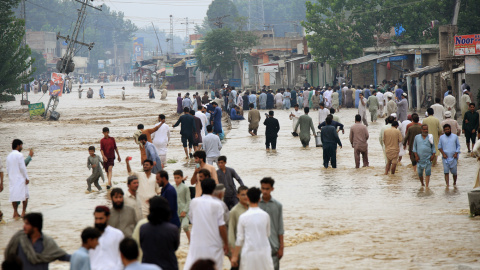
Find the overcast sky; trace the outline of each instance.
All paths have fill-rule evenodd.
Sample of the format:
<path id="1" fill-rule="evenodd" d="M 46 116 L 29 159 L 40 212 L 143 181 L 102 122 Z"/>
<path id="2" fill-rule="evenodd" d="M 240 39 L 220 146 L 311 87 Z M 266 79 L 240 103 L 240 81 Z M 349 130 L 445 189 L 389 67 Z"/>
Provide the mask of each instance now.
<path id="1" fill-rule="evenodd" d="M 97 0 L 92 3 L 96 5 L 104 3 L 115 10 L 124 12 L 126 18 L 129 19 L 136 24 L 139 28 L 147 25 L 151 25 L 152 21 L 157 28 L 166 32 L 170 32 L 170 20 L 169 16 L 173 14 L 174 30 L 174 34 L 181 37 L 185 36 L 186 26 L 185 24 L 187 16 L 189 21 L 189 34 L 193 34 L 194 24 L 191 23 L 201 24 L 206 14 L 208 7 L 212 0 Z"/>

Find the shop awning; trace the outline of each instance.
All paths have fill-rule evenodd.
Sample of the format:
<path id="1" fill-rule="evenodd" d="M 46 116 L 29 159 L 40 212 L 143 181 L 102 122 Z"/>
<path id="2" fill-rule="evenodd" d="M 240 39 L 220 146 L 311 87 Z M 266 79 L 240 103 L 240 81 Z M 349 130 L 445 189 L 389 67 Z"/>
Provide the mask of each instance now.
<path id="1" fill-rule="evenodd" d="M 300 56 L 302 57 L 290 58 L 292 59 L 285 60 L 285 63 L 291 62 L 303 59 L 307 57 L 308 56 Z"/>
<path id="2" fill-rule="evenodd" d="M 387 53 L 383 54 L 372 54 L 368 55 L 358 58 L 346 61 L 342 64 L 346 65 L 350 65 L 359 64 L 375 60 L 393 55 L 393 53 Z"/>
<path id="3" fill-rule="evenodd" d="M 437 65 L 433 66 L 429 66 L 415 70 L 415 71 L 405 74 L 405 76 L 416 77 L 421 77 L 428 74 L 437 73 L 443 71 L 443 67 L 440 66 L 440 65 Z"/>

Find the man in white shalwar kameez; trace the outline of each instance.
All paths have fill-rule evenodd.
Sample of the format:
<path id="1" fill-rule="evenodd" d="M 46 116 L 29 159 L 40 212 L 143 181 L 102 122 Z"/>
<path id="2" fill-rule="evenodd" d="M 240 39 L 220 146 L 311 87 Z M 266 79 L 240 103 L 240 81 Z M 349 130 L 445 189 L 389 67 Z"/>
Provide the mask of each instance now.
<path id="1" fill-rule="evenodd" d="M 201 182 L 203 195 L 192 200 L 190 204 L 189 219 L 192 224 L 190 245 L 189 250 L 183 270 L 190 270 L 191 266 L 199 259 L 210 259 L 214 261 L 217 269 L 223 269 L 223 261 L 225 254 L 228 250 L 227 232 L 224 217 L 224 210 L 220 201 L 211 196 L 216 186 L 214 179 L 206 179 Z"/>
<path id="2" fill-rule="evenodd" d="M 160 128 L 155 132 L 152 135 L 152 142 L 156 149 L 161 161 L 163 165 L 165 165 L 167 161 L 166 154 L 167 156 L 167 148 L 170 138 L 170 130 L 169 126 L 165 123 L 165 115 L 161 114 L 160 113 L 158 121 L 159 119 L 159 121 L 155 126 L 155 127 L 161 124 L 162 124 Z"/>
<path id="3" fill-rule="evenodd" d="M 450 111 L 452 116 L 450 117 L 455 120 L 456 108 L 455 109 L 456 103 L 456 98 L 452 95 L 450 91 L 448 92 L 449 94 L 444 98 L 444 102 L 445 112 Z"/>
<path id="4" fill-rule="evenodd" d="M 206 105 L 203 105 L 201 111 L 197 111 L 195 114 L 195 117 L 199 118 L 201 120 L 202 124 L 202 133 L 201 131 L 202 140 L 203 142 L 203 138 L 208 134 L 206 130 L 206 126 L 209 125 L 208 120 L 205 114 L 206 110 Z"/>
<path id="5" fill-rule="evenodd" d="M 298 127 L 295 131 L 295 127 L 298 121 L 300 116 L 301 116 L 301 112 L 298 110 L 299 108 L 298 104 L 295 104 L 294 108 L 296 109 L 289 115 L 290 120 L 292 120 L 292 130 L 298 134 L 300 133 L 300 128 Z"/>
<path id="6" fill-rule="evenodd" d="M 23 148 L 23 143 L 20 139 L 15 139 L 12 143 L 12 152 L 7 156 L 6 163 L 7 171 L 9 178 L 9 194 L 10 192 L 9 200 L 12 204 L 14 212 L 13 217 L 16 218 L 20 217 L 18 210 L 18 202 L 21 201 L 23 209 L 22 210 L 22 217 L 25 216 L 26 208 L 28 204 L 29 193 L 28 188 L 29 178 L 28 176 L 24 158 L 21 152 Z"/>
<path id="7" fill-rule="evenodd" d="M 323 123 L 326 119 L 326 117 L 330 114 L 330 110 L 326 108 L 325 109 L 325 105 L 322 101 L 320 104 L 320 105 L 318 121 L 319 121 L 319 124 Z"/>
<path id="8" fill-rule="evenodd" d="M 367 100 L 363 95 L 363 93 L 360 93 L 359 96 L 358 113 L 361 116 L 363 124 L 368 127 L 367 116 L 366 112 L 367 110 Z"/>
<path id="9" fill-rule="evenodd" d="M 238 266 L 238 256 L 241 248 L 241 254 L 242 260 L 240 263 L 240 270 L 249 270 L 253 269 L 258 270 L 274 270 L 273 261 L 271 255 L 271 249 L 269 240 L 270 230 L 270 216 L 258 206 L 261 192 L 259 188 L 249 188 L 247 194 L 249 201 L 249 209 L 239 217 L 237 228 L 237 233 L 236 246 L 232 258 L 232 266 Z"/>
<path id="10" fill-rule="evenodd" d="M 330 108 L 332 104 L 332 96 L 333 90 L 329 87 L 330 88 L 326 91 L 325 91 L 323 95 L 325 107 L 328 108 Z"/>

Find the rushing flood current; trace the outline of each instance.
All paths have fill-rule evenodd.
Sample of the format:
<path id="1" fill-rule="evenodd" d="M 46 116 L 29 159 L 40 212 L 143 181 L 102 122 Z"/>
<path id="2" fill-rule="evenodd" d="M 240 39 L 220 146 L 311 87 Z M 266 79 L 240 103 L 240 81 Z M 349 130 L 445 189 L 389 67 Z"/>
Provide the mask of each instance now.
<path id="1" fill-rule="evenodd" d="M 384 160 L 378 138 L 383 119 L 369 125 L 369 168 L 355 169 L 353 151 L 348 139 L 349 129 L 353 122 L 357 109 L 342 109 L 338 114 L 346 129 L 340 137 L 344 147 L 337 150 L 337 169 L 323 169 L 322 148 L 314 148 L 314 137 L 310 143 L 311 148 L 304 150 L 298 138 L 291 137 L 292 124 L 288 117 L 289 111 L 275 110 L 275 116 L 281 124 L 276 153 L 266 153 L 264 141 L 263 111 L 258 138 L 247 133 L 248 121 L 234 121 L 223 145 L 222 154 L 228 157 L 227 165 L 236 170 L 247 186 L 258 186 L 261 178 L 271 175 L 276 181 L 273 196 L 283 204 L 285 228 L 285 253 L 281 263 L 281 269 L 439 269 L 479 269 L 480 218 L 469 218 L 467 193 L 473 187 L 477 166 L 476 159 L 467 156 L 464 135 L 460 137 L 462 148 L 458 168 L 459 174 L 457 187 L 445 188 L 442 165 L 433 168 L 429 190 L 421 188 L 416 173 L 412 172 L 408 156 L 403 159 L 396 175 L 384 175 Z M 166 101 L 159 100 L 160 93 L 156 92 L 156 100 L 148 100 L 148 88 L 134 88 L 130 83 L 105 84 L 106 99 L 98 99 L 99 85 L 85 85 L 95 89 L 94 99 L 79 98 L 76 91 L 62 96 L 57 110 L 61 115 L 59 122 L 36 119 L 30 120 L 24 108 L 20 109 L 19 101 L 2 104 L 0 128 L 0 156 L 4 164 L 14 138 L 23 139 L 25 156 L 28 148 L 34 148 L 35 154 L 28 168 L 31 181 L 28 211 L 38 211 L 44 214 L 44 232 L 54 238 L 60 246 L 72 254 L 81 244 L 80 233 L 84 227 L 94 225 L 93 208 L 101 204 L 111 205 L 106 192 L 86 194 L 86 179 L 90 173 L 86 166 L 89 145 L 96 146 L 98 155 L 102 127 L 109 126 L 111 136 L 115 136 L 122 160 L 113 168 L 113 182 L 126 190 L 127 173 L 124 160 L 128 156 L 132 156 L 132 169 L 140 169 L 140 153 L 132 137 L 138 123 L 143 123 L 146 128 L 154 126 L 159 113 L 167 114 L 167 123 L 171 127 L 179 117 L 175 115 L 177 91 L 170 91 Z M 0 260 L 9 238 L 24 225 L 22 221 L 12 219 L 12 209 L 8 199 L 8 177 L 4 177 L 5 189 L 0 195 L 1 208 L 7 221 L 6 225 L 0 225 Z M 182 169 L 185 175 L 191 176 L 194 170 L 194 162 L 185 160 L 178 127 L 173 129 L 167 157 L 177 163 L 168 163 L 166 169 L 171 174 L 176 169 Z M 188 251 L 187 239 L 182 231 L 181 243 L 177 254 L 181 267 Z M 30 101 L 47 103 L 49 97 L 31 93 Z M 57 262 L 50 265 L 51 269 L 69 269 L 69 264 Z M 127 100 L 121 100 L 120 88 L 125 85 L 127 90 Z M 317 127 L 318 111 L 310 113 Z M 225 259 L 224 268 L 229 270 L 229 262 Z"/>

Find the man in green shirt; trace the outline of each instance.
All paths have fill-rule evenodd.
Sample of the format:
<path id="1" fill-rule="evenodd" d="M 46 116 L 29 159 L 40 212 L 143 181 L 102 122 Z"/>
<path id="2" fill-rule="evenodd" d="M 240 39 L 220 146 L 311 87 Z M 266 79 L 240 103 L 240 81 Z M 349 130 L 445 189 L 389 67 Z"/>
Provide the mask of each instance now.
<path id="1" fill-rule="evenodd" d="M 274 189 L 274 181 L 271 177 L 267 177 L 260 180 L 262 194 L 262 198 L 259 204 L 260 208 L 269 214 L 270 218 L 270 234 L 269 239 L 271 247 L 272 254 L 272 258 L 274 265 L 274 270 L 279 270 L 279 260 L 283 257 L 284 245 L 284 228 L 283 221 L 282 204 L 272 198 L 271 193 Z"/>
<path id="2" fill-rule="evenodd" d="M 177 193 L 178 217 L 179 216 L 181 226 L 179 232 L 181 232 L 182 227 L 185 232 L 188 240 L 190 243 L 190 234 L 189 221 L 188 217 L 189 207 L 191 200 L 190 190 L 184 183 L 185 179 L 183 175 L 183 171 L 179 170 L 175 170 L 173 174 L 174 176 L 175 186 L 174 186 Z"/>
<path id="3" fill-rule="evenodd" d="M 235 247 L 237 232 L 237 227 L 240 215 L 248 210 L 248 199 L 247 194 L 248 188 L 245 186 L 240 186 L 237 192 L 237 196 L 240 202 L 232 208 L 230 212 L 228 224 L 228 240 L 230 252 L 232 255 Z M 231 267 L 232 270 L 238 269 L 238 267 Z"/>

